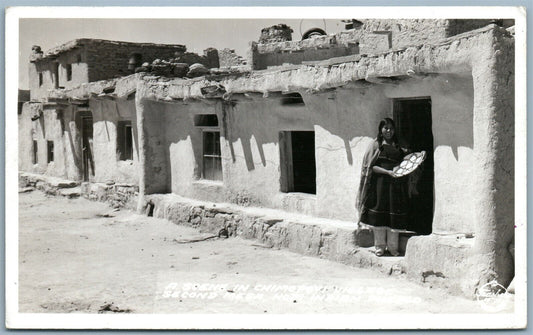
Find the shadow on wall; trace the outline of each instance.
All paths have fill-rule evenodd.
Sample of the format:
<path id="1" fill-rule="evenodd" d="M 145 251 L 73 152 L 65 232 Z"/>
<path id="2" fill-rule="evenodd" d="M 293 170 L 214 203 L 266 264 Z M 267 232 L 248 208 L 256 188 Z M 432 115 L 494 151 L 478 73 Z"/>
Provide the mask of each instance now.
<path id="1" fill-rule="evenodd" d="M 444 145 L 450 147 L 456 160 L 459 160 L 458 147 L 466 147 L 473 150 L 473 107 L 473 82 L 454 82 L 453 85 L 448 82 L 446 86 L 449 91 L 440 98 L 433 101 L 432 108 L 437 111 L 443 110 L 447 112 L 437 114 L 433 117 L 437 122 L 450 125 L 446 129 L 437 126 L 434 132 L 435 142 L 435 147 L 439 145 Z M 472 111 L 465 114 L 465 110 Z"/>
<path id="2" fill-rule="evenodd" d="M 248 171 L 254 170 L 259 162 L 263 167 L 267 166 L 269 160 L 264 151 L 265 144 L 279 144 L 279 131 L 314 131 L 316 127 L 320 127 L 341 139 L 343 144 L 343 148 L 327 147 L 328 151 L 344 150 L 347 164 L 351 166 L 354 164 L 351 141 L 357 137 L 375 137 L 379 117 L 385 116 L 389 101 L 382 95 L 375 95 L 366 101 L 359 101 L 359 97 L 364 98 L 367 93 L 363 91 L 354 94 L 354 90 L 340 90 L 311 95 L 303 95 L 304 103 L 297 105 L 288 105 L 281 103 L 281 95 L 271 94 L 269 98 L 239 99 L 236 103 L 226 106 L 224 117 L 226 140 L 228 141 L 233 162 L 237 161 L 235 144 L 240 142 Z M 322 143 L 316 143 L 318 149 Z"/>
<path id="3" fill-rule="evenodd" d="M 434 148 L 441 146 L 449 146 L 457 162 L 459 158 L 458 147 L 465 147 L 473 150 L 473 115 L 474 103 L 473 99 L 474 95 L 473 80 L 471 74 L 443 74 L 436 76 L 429 76 L 420 80 L 413 80 L 407 81 L 403 84 L 396 87 L 387 87 L 385 91 L 388 97 L 394 98 L 427 97 L 431 98 L 432 130 L 434 141 Z"/>
<path id="4" fill-rule="evenodd" d="M 235 149 L 235 143 L 240 142 L 242 149 L 243 156 L 248 171 L 255 170 L 257 159 L 254 158 L 254 150 L 259 157 L 260 164 L 264 167 L 268 166 L 263 146 L 268 143 L 278 143 L 278 136 L 275 125 L 272 125 L 271 115 L 268 115 L 270 109 L 268 105 L 264 106 L 252 100 L 243 100 L 235 102 L 225 104 L 223 108 L 223 123 L 225 138 L 228 142 L 233 163 L 237 161 L 238 156 Z"/>
<path id="5" fill-rule="evenodd" d="M 145 101 L 145 116 L 148 135 L 150 164 L 153 168 L 154 182 L 160 191 L 169 192 L 175 187 L 176 177 L 183 183 L 188 184 L 201 176 L 202 146 L 202 130 L 194 126 L 193 115 L 217 113 L 221 134 L 227 142 L 232 164 L 242 162 L 248 171 L 279 166 L 279 132 L 284 131 L 315 131 L 317 138 L 317 159 L 336 159 L 342 167 L 358 167 L 367 148 L 358 144 L 360 139 L 377 137 L 379 120 L 387 116 L 392 116 L 391 98 L 431 96 L 432 102 L 433 134 L 435 147 L 442 145 L 451 147 L 458 161 L 458 147 L 473 148 L 473 90 L 471 77 L 467 80 L 443 76 L 439 79 L 409 80 L 397 86 L 375 85 L 359 88 L 342 88 L 310 95 L 303 94 L 304 104 L 289 106 L 280 103 L 280 94 L 271 94 L 267 99 L 258 94 L 248 98 L 237 94 L 232 102 L 215 102 L 166 103 Z M 331 187 L 337 180 L 332 178 L 326 187 Z"/>
<path id="6" fill-rule="evenodd" d="M 338 139 L 341 139 L 342 147 L 328 148 L 334 151 L 343 150 L 347 165 L 354 166 L 354 160 L 352 151 L 356 145 L 352 141 L 357 137 L 376 137 L 378 120 L 386 114 L 389 102 L 381 93 L 362 91 L 355 94 L 353 90 L 339 90 L 320 94 L 302 96 L 306 105 L 289 106 L 281 104 L 280 94 L 266 98 L 240 98 L 236 101 L 224 103 L 222 111 L 218 113 L 220 130 L 228 144 L 232 162 L 244 161 L 248 171 L 254 171 L 258 166 L 267 167 L 271 165 L 278 166 L 279 153 L 265 152 L 265 147 L 273 143 L 278 149 L 279 135 L 280 131 L 314 131 L 317 126 L 327 130 Z M 180 159 L 179 165 L 190 164 L 184 162 L 191 153 L 194 157 L 194 163 L 186 167 L 185 176 L 179 175 L 184 178 L 198 178 L 201 173 L 198 164 L 202 159 L 202 130 L 194 127 L 192 114 L 216 113 L 215 108 L 200 102 L 184 104 L 145 101 L 145 121 L 151 145 L 150 165 L 159 164 L 161 175 L 165 169 L 166 185 L 173 185 L 172 175 L 177 175 L 172 159 Z M 234 147 L 240 141 L 241 148 Z M 164 147 L 156 143 L 165 142 Z"/>

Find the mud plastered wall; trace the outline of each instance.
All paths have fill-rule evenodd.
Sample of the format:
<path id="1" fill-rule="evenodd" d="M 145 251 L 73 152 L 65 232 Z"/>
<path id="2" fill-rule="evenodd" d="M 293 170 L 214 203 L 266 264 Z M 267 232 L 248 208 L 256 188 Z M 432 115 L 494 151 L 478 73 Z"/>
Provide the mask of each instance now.
<path id="1" fill-rule="evenodd" d="M 80 48 L 65 53 L 59 56 L 56 61 L 59 63 L 59 86 L 68 89 L 78 86 L 81 84 L 89 82 L 88 66 L 86 62 L 87 58 L 85 48 Z M 71 80 L 68 80 L 67 75 L 67 66 L 71 65 Z"/>
<path id="2" fill-rule="evenodd" d="M 33 114 L 42 112 L 42 104 L 36 104 L 24 103 L 21 115 L 19 115 L 18 124 L 19 160 L 18 162 L 19 166 L 19 170 L 31 172 L 37 171 L 37 166 L 34 166 L 33 161 L 33 138 L 37 139 L 34 128 L 33 122 L 38 122 L 30 120 Z"/>
<path id="3" fill-rule="evenodd" d="M 76 160 L 74 156 L 75 152 L 76 133 L 71 131 L 70 108 L 64 108 L 61 109 L 46 107 L 38 103 L 26 103 L 23 107 L 23 111 L 19 119 L 19 170 L 52 176 L 77 180 L 79 176 Z M 48 163 L 48 142 L 53 143 L 53 160 Z M 33 161 L 34 140 L 36 141 L 37 147 L 37 159 L 35 165 Z M 34 121 L 31 120 L 32 116 L 38 115 L 42 115 Z"/>
<path id="4" fill-rule="evenodd" d="M 67 89 L 72 88 L 89 81 L 88 66 L 86 62 L 86 57 L 84 49 L 80 48 L 72 51 L 65 52 L 56 59 L 45 59 L 29 63 L 29 80 L 31 99 L 40 99 L 48 96 L 48 91 L 56 88 L 56 81 L 58 80 L 57 86 L 66 88 Z M 67 80 L 67 64 L 70 64 L 72 71 L 71 80 Z M 39 73 L 42 73 L 42 85 L 39 85 Z M 57 79 L 55 76 L 56 63 L 58 64 Z"/>
<path id="5" fill-rule="evenodd" d="M 141 155 L 144 155 L 144 165 L 140 167 L 140 173 L 142 179 L 140 183 L 141 193 L 144 191 L 147 194 L 160 193 L 166 193 L 170 192 L 169 178 L 169 164 L 165 139 L 165 133 L 167 130 L 164 114 L 167 104 L 140 98 L 141 94 L 137 92 L 136 102 L 137 120 L 139 127 L 142 132 L 139 142 L 139 146 L 141 149 Z"/>
<path id="6" fill-rule="evenodd" d="M 105 182 L 112 181 L 118 183 L 122 183 L 137 184 L 139 176 L 138 171 L 138 137 L 136 123 L 135 101 L 123 99 L 111 100 L 101 100 L 91 99 L 89 103 L 89 107 L 93 115 L 93 151 L 95 167 L 95 174 L 94 181 L 99 182 Z M 131 121 L 133 140 L 133 159 L 129 160 L 120 160 L 120 156 L 117 145 L 117 127 L 119 121 Z"/>
<path id="7" fill-rule="evenodd" d="M 514 40 L 500 30 L 496 30 L 483 36 L 484 43 L 480 43 L 480 58 L 473 65 L 473 72 L 475 94 L 474 99 L 474 147 L 476 154 L 475 170 L 484 172 L 475 174 L 476 196 L 474 205 L 476 213 L 476 242 L 475 247 L 479 254 L 473 261 L 472 271 L 481 268 L 491 269 L 485 272 L 480 280 L 480 284 L 496 279 L 500 283 L 506 287 L 514 274 L 514 265 L 508 249 L 514 237 L 514 73 Z"/>
<path id="8" fill-rule="evenodd" d="M 432 127 L 435 148 L 433 153 L 435 160 L 435 216 L 434 229 L 438 231 L 471 232 L 473 215 L 472 208 L 472 126 L 473 90 L 471 76 L 442 75 L 434 77 L 407 80 L 396 86 L 382 85 L 369 85 L 364 88 L 342 89 L 310 95 L 303 94 L 305 105 L 283 106 L 279 97 L 260 97 L 238 99 L 235 104 L 213 104 L 191 103 L 186 105 L 154 103 L 163 113 L 164 127 L 170 178 L 167 182 L 172 192 L 185 196 L 206 200 L 239 202 L 305 213 L 335 219 L 356 220 L 355 202 L 363 156 L 368 146 L 377 134 L 377 126 L 381 118 L 392 115 L 392 98 L 429 97 L 432 102 Z M 316 183 L 316 195 L 300 198 L 296 195 L 280 191 L 281 164 L 279 137 L 280 131 L 315 131 Z M 214 113 L 219 116 L 224 183 L 196 183 L 200 175 L 202 145 L 201 130 L 193 128 L 193 114 Z"/>
<path id="9" fill-rule="evenodd" d="M 46 96 L 46 91 L 54 88 L 52 64 L 48 62 L 44 61 L 36 62 L 29 63 L 29 78 L 30 98 L 33 100 L 41 98 Z M 42 78 L 42 82 L 40 86 L 39 79 L 39 73 L 41 73 Z"/>
<path id="10" fill-rule="evenodd" d="M 240 99 L 234 104 L 220 102 L 214 105 L 195 103 L 186 105 L 150 103 L 151 111 L 155 110 L 154 106 L 164 111 L 164 129 L 170 173 L 171 192 L 184 196 L 211 201 L 227 201 L 245 205 L 255 205 L 338 218 L 350 219 L 354 218 L 354 207 L 358 170 L 354 165 L 358 164 L 372 135 L 369 124 L 377 124 L 379 117 L 385 115 L 389 102 L 384 96 L 369 94 L 362 100 L 356 99 L 337 108 L 335 102 L 323 94 L 305 98 L 306 106 L 282 106 L 280 97 Z M 317 178 L 317 194 L 306 197 L 280 191 L 280 157 L 279 140 L 281 131 L 315 131 Z M 202 130 L 193 127 L 193 115 L 215 113 L 219 117 L 223 174 L 223 182 L 199 181 L 202 155 Z M 349 99 L 354 92 L 335 93 Z M 358 118 L 360 122 L 350 122 Z M 347 184 L 347 179 L 354 180 Z"/>
<path id="11" fill-rule="evenodd" d="M 207 102 L 209 103 L 199 102 L 175 103 L 162 105 L 165 137 L 165 155 L 169 165 L 167 184 L 170 192 L 188 197 L 220 202 L 225 201 L 224 194 L 224 185 L 219 181 L 201 181 L 202 171 L 203 137 L 202 128 L 194 126 L 194 116 L 198 114 L 217 114 L 219 125 L 222 125 L 221 102 Z M 205 130 L 218 131 L 222 139 L 224 135 L 222 126 Z"/>
<path id="12" fill-rule="evenodd" d="M 426 44 L 433 44 L 438 42 L 445 38 L 471 30 L 483 27 L 489 24 L 491 20 L 473 20 L 423 19 L 406 19 L 402 20 L 382 19 L 371 19 L 363 21 L 363 25 L 359 28 L 340 33 L 336 36 L 339 43 L 344 43 L 358 40 L 361 54 L 370 54 L 383 52 L 389 49 L 396 49 L 403 48 L 408 46 Z"/>
<path id="13" fill-rule="evenodd" d="M 422 79 L 413 79 L 395 87 L 387 87 L 384 94 L 389 98 L 427 97 L 431 99 L 432 128 L 434 148 L 433 156 L 434 160 L 434 209 L 433 232 L 472 233 L 475 228 L 472 223 L 474 219 L 473 200 L 475 196 L 473 188 L 472 177 L 474 173 L 473 132 L 473 84 L 471 75 L 467 73 L 460 75 L 451 75 L 443 74 L 436 77 L 429 77 Z"/>
<path id="14" fill-rule="evenodd" d="M 222 147 L 223 163 L 225 183 L 235 202 L 259 205 L 290 210 L 290 199 L 285 198 L 286 194 L 280 192 L 281 161 L 279 143 L 280 131 L 314 131 L 313 117 L 306 106 L 281 106 L 281 97 L 264 98 L 259 96 L 252 99 L 240 99 L 234 106 L 228 105 L 225 109 L 225 124 L 226 134 Z M 314 212 L 314 197 L 301 199 L 299 205 L 301 212 L 310 214 Z"/>

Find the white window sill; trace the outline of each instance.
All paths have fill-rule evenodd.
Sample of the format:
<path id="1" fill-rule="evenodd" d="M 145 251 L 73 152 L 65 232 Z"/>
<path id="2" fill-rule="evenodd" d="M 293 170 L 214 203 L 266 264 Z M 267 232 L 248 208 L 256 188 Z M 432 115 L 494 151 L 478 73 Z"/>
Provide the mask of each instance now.
<path id="1" fill-rule="evenodd" d="M 316 200 L 316 194 L 305 193 L 299 192 L 288 192 L 286 193 L 284 192 L 282 193 L 284 197 L 299 199 L 308 200 Z"/>

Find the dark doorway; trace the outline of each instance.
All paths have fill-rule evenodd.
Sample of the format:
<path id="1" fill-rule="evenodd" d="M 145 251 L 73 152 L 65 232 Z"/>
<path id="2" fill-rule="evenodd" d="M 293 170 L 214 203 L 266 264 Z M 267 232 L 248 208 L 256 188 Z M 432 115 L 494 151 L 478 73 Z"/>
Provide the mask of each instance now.
<path id="1" fill-rule="evenodd" d="M 59 63 L 55 62 L 53 66 L 53 76 L 54 86 L 56 89 L 59 88 Z"/>
<path id="2" fill-rule="evenodd" d="M 281 192 L 299 192 L 312 194 L 316 194 L 316 173 L 315 150 L 315 133 L 312 131 L 286 131 L 280 133 L 280 143 L 282 171 L 281 180 Z"/>
<path id="3" fill-rule="evenodd" d="M 431 234 L 434 206 L 434 168 L 432 123 L 431 108 L 431 100 L 428 96 L 419 98 L 394 99 L 394 118 L 396 125 L 398 139 L 401 146 L 409 149 L 414 152 L 426 151 L 427 157 L 421 167 L 420 176 L 417 185 L 418 195 L 413 195 L 411 199 L 411 204 L 409 224 L 408 229 L 423 235 Z"/>
<path id="4" fill-rule="evenodd" d="M 79 113 L 80 119 L 81 136 L 82 158 L 82 165 L 83 181 L 89 181 L 94 174 L 94 163 L 92 151 L 93 151 L 93 119 L 91 111 L 83 111 Z"/>

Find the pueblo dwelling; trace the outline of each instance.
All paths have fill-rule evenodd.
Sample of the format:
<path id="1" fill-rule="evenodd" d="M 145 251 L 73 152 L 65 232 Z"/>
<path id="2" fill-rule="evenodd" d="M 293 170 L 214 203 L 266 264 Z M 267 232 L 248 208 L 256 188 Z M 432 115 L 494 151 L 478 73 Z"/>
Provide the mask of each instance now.
<path id="1" fill-rule="evenodd" d="M 428 154 L 417 187 L 420 194 L 413 198 L 411 220 L 415 236 L 406 237 L 405 256 L 401 258 L 402 270 L 415 279 L 434 277 L 439 284 L 470 296 L 482 285 L 493 280 L 506 287 L 514 276 L 514 20 L 368 20 L 350 20 L 345 31 L 330 36 L 317 28 L 298 41 L 293 41 L 290 26 L 279 25 L 263 29 L 259 42 L 252 42 L 244 59 L 230 50 L 206 49 L 202 55 L 187 52 L 185 46 L 78 39 L 45 52 L 35 45 L 30 61 L 30 101 L 24 103 L 19 118 L 19 168 L 22 173 L 66 179 L 80 184 L 82 196 L 102 200 L 112 199 L 123 206 L 211 231 L 223 229 L 230 235 L 259 239 L 272 245 L 349 264 L 364 266 L 359 250 L 369 246 L 365 233 L 356 228 L 359 215 L 354 206 L 364 152 L 377 133 L 378 121 L 386 116 L 395 120 L 400 143 Z"/>

